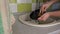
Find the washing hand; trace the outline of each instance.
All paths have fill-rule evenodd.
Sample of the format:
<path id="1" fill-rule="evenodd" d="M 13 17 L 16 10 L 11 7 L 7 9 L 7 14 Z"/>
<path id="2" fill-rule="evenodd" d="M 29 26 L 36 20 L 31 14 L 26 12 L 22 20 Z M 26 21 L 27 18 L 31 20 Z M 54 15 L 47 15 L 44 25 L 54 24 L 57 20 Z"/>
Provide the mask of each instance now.
<path id="1" fill-rule="evenodd" d="M 41 17 L 38 18 L 38 20 L 46 21 L 49 18 L 50 15 L 49 15 L 49 13 L 44 13 L 48 8 L 52 4 L 47 3 L 42 5 L 42 7 L 40 8 L 40 13 L 42 13 L 43 15 Z M 43 13 L 44 13 L 44 14 Z"/>
<path id="2" fill-rule="evenodd" d="M 40 18 L 39 16 L 38 20 L 45 21 L 50 17 L 50 14 L 48 13 L 43 14 Z"/>

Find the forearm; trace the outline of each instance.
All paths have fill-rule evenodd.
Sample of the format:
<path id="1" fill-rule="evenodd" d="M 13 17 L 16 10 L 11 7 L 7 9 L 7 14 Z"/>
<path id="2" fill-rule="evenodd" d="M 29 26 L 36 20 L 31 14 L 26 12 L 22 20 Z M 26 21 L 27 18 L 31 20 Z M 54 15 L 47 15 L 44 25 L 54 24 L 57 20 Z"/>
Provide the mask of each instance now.
<path id="1" fill-rule="evenodd" d="M 59 0 L 52 0 L 50 1 L 55 1 L 55 2 Z"/>
<path id="2" fill-rule="evenodd" d="M 56 11 L 54 12 L 49 12 L 49 15 L 52 16 L 56 17 L 60 17 L 60 11 Z"/>
<path id="3" fill-rule="evenodd" d="M 50 0 L 52 1 L 47 1 L 46 3 L 51 5 L 59 0 Z"/>

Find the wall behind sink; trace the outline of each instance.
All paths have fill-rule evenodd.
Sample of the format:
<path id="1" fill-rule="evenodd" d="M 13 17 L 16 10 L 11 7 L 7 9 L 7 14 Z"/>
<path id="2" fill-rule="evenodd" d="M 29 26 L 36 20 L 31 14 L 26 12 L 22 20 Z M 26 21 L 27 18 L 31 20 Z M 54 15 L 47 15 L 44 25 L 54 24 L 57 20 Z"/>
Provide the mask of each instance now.
<path id="1" fill-rule="evenodd" d="M 36 0 L 9 0 L 9 3 L 10 11 L 15 12 L 27 12 L 35 10 L 36 4 Z M 43 0 L 38 0 L 41 2 L 43 2 Z"/>

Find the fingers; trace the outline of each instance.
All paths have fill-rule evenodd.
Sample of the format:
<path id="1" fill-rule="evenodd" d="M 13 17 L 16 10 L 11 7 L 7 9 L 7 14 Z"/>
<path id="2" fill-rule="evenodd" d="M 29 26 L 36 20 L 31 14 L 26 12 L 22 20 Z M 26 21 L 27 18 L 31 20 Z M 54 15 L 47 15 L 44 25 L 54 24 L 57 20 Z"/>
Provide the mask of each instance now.
<path id="1" fill-rule="evenodd" d="M 47 14 L 45 14 L 41 17 L 44 17 L 42 18 L 44 22 L 45 21 L 48 19 L 49 15 Z"/>
<path id="2" fill-rule="evenodd" d="M 42 15 L 42 16 L 37 19 L 43 21 L 44 21 L 44 15 Z"/>
<path id="3" fill-rule="evenodd" d="M 39 16 L 38 20 L 45 21 L 48 19 L 49 15 L 50 14 L 47 13 L 43 14 L 40 18 Z"/>
<path id="4" fill-rule="evenodd" d="M 45 9 L 45 7 L 43 5 L 41 8 L 41 11 L 44 11 Z"/>
<path id="5" fill-rule="evenodd" d="M 41 11 L 39 11 L 43 14 L 46 10 L 47 9 L 45 5 L 44 5 L 41 7 Z"/>

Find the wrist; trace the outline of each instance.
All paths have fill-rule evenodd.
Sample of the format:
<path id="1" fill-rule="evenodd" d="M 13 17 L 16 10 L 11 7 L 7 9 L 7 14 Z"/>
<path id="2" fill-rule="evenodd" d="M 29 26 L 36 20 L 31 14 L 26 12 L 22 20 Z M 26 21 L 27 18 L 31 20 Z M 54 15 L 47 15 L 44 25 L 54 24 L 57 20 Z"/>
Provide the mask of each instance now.
<path id="1" fill-rule="evenodd" d="M 52 17 L 51 12 L 47 12 L 51 18 L 51 15 Z"/>
<path id="2" fill-rule="evenodd" d="M 47 13 L 51 16 L 50 17 L 54 16 L 53 12 L 49 12 Z"/>
<path id="3" fill-rule="evenodd" d="M 57 1 L 52 1 L 54 0 L 50 1 L 47 1 L 46 3 L 51 5 Z"/>

